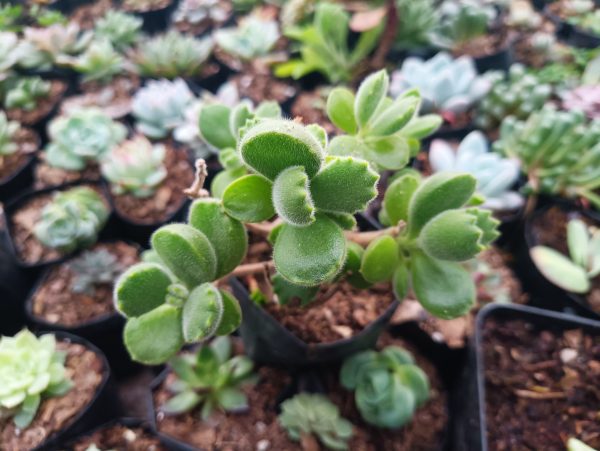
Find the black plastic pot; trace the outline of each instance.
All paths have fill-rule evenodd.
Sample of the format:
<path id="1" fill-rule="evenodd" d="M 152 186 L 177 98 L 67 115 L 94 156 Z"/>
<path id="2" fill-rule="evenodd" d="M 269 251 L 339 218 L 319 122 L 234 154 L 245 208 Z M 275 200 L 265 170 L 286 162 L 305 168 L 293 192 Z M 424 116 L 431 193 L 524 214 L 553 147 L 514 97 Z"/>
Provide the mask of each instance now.
<path id="1" fill-rule="evenodd" d="M 120 425 L 129 428 L 142 428 L 147 435 L 156 436 L 145 420 L 137 418 L 124 417 L 112 420 L 99 426 L 85 432 L 61 446 L 65 449 L 73 449 L 76 444 L 80 441 L 100 430 L 107 429 L 117 425 Z"/>
<path id="2" fill-rule="evenodd" d="M 31 199 L 37 196 L 55 192 L 62 191 L 78 186 L 97 186 L 97 183 L 83 181 L 79 181 L 55 187 L 51 187 L 38 190 L 28 190 L 13 199 L 4 206 L 4 211 L 6 226 L 5 235 L 5 245 L 13 257 L 13 259 L 17 266 L 25 270 L 40 269 L 52 264 L 63 262 L 70 256 L 76 253 L 76 251 L 62 255 L 58 258 L 42 262 L 34 263 L 28 263 L 22 260 L 19 256 L 15 242 L 13 240 L 13 227 L 11 221 L 12 215 L 23 205 Z M 106 235 L 107 231 L 110 227 L 112 213 L 110 214 L 105 227 L 101 233 L 100 238 Z"/>
<path id="3" fill-rule="evenodd" d="M 94 0 L 57 0 L 50 4 L 50 8 L 55 9 L 59 11 L 63 14 L 67 15 L 72 12 L 78 7 L 88 3 L 90 3 Z"/>
<path id="4" fill-rule="evenodd" d="M 86 408 L 77 414 L 68 426 L 52 436 L 41 445 L 33 451 L 48 451 L 60 449 L 59 445 L 64 442 L 81 433 L 107 421 L 115 415 L 118 409 L 115 401 L 116 397 L 110 367 L 103 353 L 95 346 L 83 338 L 64 332 L 55 332 L 54 334 L 59 341 L 67 341 L 80 344 L 92 351 L 99 357 L 103 365 L 103 378 L 94 396 Z"/>
<path id="5" fill-rule="evenodd" d="M 16 194 L 28 189 L 33 184 L 33 171 L 36 160 L 34 153 L 28 156 L 27 163 L 13 173 L 1 180 L 0 181 L 0 201 L 5 202 L 11 199 Z"/>
<path id="6" fill-rule="evenodd" d="M 461 435 L 468 442 L 459 442 L 461 447 L 454 447 L 458 449 L 479 450 L 484 451 L 488 450 L 485 408 L 485 382 L 483 344 L 483 331 L 487 320 L 491 318 L 499 320 L 524 320 L 537 328 L 561 332 L 573 329 L 581 329 L 592 335 L 600 335 L 600 322 L 536 308 L 523 306 L 497 305 L 492 304 L 487 306 L 478 313 L 474 344 L 469 351 L 469 361 L 465 383 L 465 391 L 462 397 L 465 409 L 461 420 Z"/>
<path id="7" fill-rule="evenodd" d="M 127 11 L 143 19 L 142 30 L 150 34 L 158 33 L 166 30 L 170 23 L 170 19 L 173 12 L 177 7 L 179 0 L 173 0 L 166 6 L 159 9 L 141 12 L 139 11 Z"/>
<path id="8" fill-rule="evenodd" d="M 551 12 L 546 4 L 544 11 L 546 15 L 554 24 L 556 28 L 555 34 L 562 40 L 563 40 L 568 44 L 575 47 L 594 49 L 600 46 L 600 36 L 596 35 L 570 23 L 562 18 Z"/>
<path id="9" fill-rule="evenodd" d="M 475 65 L 479 74 L 482 74 L 491 70 L 501 70 L 507 73 L 514 60 L 512 43 L 508 43 L 506 47 L 493 54 L 474 58 Z"/>

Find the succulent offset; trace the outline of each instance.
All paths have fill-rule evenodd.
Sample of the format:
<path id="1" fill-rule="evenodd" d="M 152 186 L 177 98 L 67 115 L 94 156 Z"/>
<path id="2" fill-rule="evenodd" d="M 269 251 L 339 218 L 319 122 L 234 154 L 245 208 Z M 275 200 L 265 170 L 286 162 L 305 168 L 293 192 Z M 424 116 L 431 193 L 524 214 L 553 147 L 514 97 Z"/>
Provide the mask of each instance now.
<path id="1" fill-rule="evenodd" d="M 51 83 L 38 76 L 32 76 L 30 77 L 18 77 L 8 80 L 5 87 L 4 104 L 5 108 L 9 109 L 18 108 L 28 111 L 32 111 L 36 106 L 39 100 L 45 98 L 50 94 L 51 88 Z"/>
<path id="2" fill-rule="evenodd" d="M 127 49 L 136 43 L 139 38 L 143 20 L 133 15 L 119 11 L 109 10 L 104 16 L 98 20 L 95 26 L 95 36 L 100 39 L 106 39 L 117 49 L 121 51 Z"/>
<path id="3" fill-rule="evenodd" d="M 97 192 L 88 187 L 76 187 L 63 192 L 59 192 L 54 195 L 50 203 L 43 207 L 40 218 L 34 228 L 35 237 L 45 246 L 66 253 L 89 246 L 96 242 L 98 235 L 108 218 L 109 211 L 102 198 Z"/>
<path id="4" fill-rule="evenodd" d="M 448 142 L 441 140 L 435 140 L 431 143 L 429 153 L 429 161 L 433 172 L 450 171 L 471 173 L 477 180 L 477 192 L 485 197 L 485 202 L 480 206 L 497 211 L 513 210 L 522 206 L 524 201 L 523 196 L 511 189 L 519 179 L 520 171 L 518 160 L 504 158 L 496 153 L 490 152 L 487 140 L 482 132 L 474 131 L 465 137 L 456 150 Z"/>
<path id="5" fill-rule="evenodd" d="M 69 261 L 68 266 L 73 276 L 71 288 L 76 293 L 84 293 L 88 295 L 94 295 L 97 285 L 111 285 L 118 276 L 122 273 L 124 269 L 115 255 L 106 249 L 101 248 L 94 250 L 88 250 L 83 252 L 77 257 Z"/>
<path id="6" fill-rule="evenodd" d="M 154 139 L 164 138 L 169 135 L 171 131 L 185 122 L 185 113 L 187 109 L 194 101 L 194 96 L 183 79 L 177 79 L 173 81 L 165 80 L 152 80 L 136 92 L 132 102 L 132 113 L 136 120 L 136 130 L 148 137 Z"/>
<path id="7" fill-rule="evenodd" d="M 19 430 L 25 430 L 34 419 L 42 399 L 63 396 L 72 388 L 73 384 L 66 374 L 65 365 L 66 353 L 56 350 L 56 340 L 53 335 L 48 334 L 37 337 L 25 329 L 12 337 L 4 336 L 0 338 L 0 394 L 0 416 L 11 418 Z"/>
<path id="8" fill-rule="evenodd" d="M 589 226 L 580 219 L 571 219 L 567 226 L 567 239 L 569 256 L 565 256 L 561 252 L 546 246 L 537 245 L 530 249 L 530 254 L 539 271 L 552 283 L 567 291 L 582 294 L 589 292 L 592 286 L 592 281 L 600 275 L 600 230 L 595 227 Z"/>
<path id="9" fill-rule="evenodd" d="M 200 39 L 174 31 L 170 31 L 164 34 L 153 37 L 140 42 L 132 56 L 133 61 L 136 65 L 139 72 L 142 76 L 172 79 L 179 77 L 194 77 L 199 75 L 201 68 L 212 52 L 213 43 L 209 37 Z"/>
<path id="10" fill-rule="evenodd" d="M 355 401 L 362 418 L 367 422 L 378 427 L 396 429 L 402 427 L 411 420 L 416 410 L 424 404 L 429 398 L 430 387 L 428 377 L 416 364 L 411 354 L 398 346 L 389 346 L 379 352 L 369 350 L 355 354 L 344 361 L 340 374 L 340 382 L 346 389 L 355 391 Z"/>
<path id="11" fill-rule="evenodd" d="M 445 52 L 440 52 L 429 60 L 425 60 L 415 57 L 409 57 L 405 59 L 400 70 L 393 73 L 390 91 L 393 97 L 397 97 L 407 90 L 417 88 L 423 98 L 422 111 L 427 112 L 437 111 L 447 116 L 464 113 L 477 104 L 486 94 L 490 88 L 491 82 L 484 77 L 478 75 L 472 57 L 462 56 L 455 59 L 449 54 Z"/>
<path id="12" fill-rule="evenodd" d="M 2 158 L 16 152 L 19 147 L 15 139 L 17 133 L 20 129 L 20 125 L 18 122 L 9 120 L 4 112 L 0 111 L 0 165 L 2 162 Z"/>
<path id="13" fill-rule="evenodd" d="M 142 135 L 138 135 L 117 145 L 111 149 L 101 164 L 101 172 L 110 184 L 112 192 L 117 195 L 130 194 L 140 198 L 151 196 L 168 175 L 164 162 L 167 148 L 162 144 L 153 144 Z"/>
<path id="14" fill-rule="evenodd" d="M 232 356 L 231 342 L 228 337 L 217 337 L 209 344 L 201 346 L 195 353 L 188 353 L 173 357 L 169 363 L 177 378 L 166 388 L 174 395 L 158 408 L 168 415 L 175 415 L 199 409 L 201 418 L 205 420 L 216 410 L 238 413 L 248 409 L 248 400 L 241 388 L 254 382 L 255 378 L 253 371 L 254 363 L 247 357 L 242 355 Z"/>
<path id="15" fill-rule="evenodd" d="M 125 126 L 113 120 L 99 109 L 90 107 L 76 110 L 70 114 L 57 117 L 49 124 L 48 129 L 50 141 L 45 150 L 45 158 L 49 165 L 71 171 L 83 170 L 90 163 L 96 163 L 102 160 L 112 147 L 121 142 L 126 136 L 127 132 Z"/>
<path id="16" fill-rule="evenodd" d="M 347 450 L 349 441 L 353 434 L 353 425 L 347 420 L 340 416 L 339 408 L 323 395 L 317 394 L 301 393 L 281 403 L 281 413 L 278 418 L 280 425 L 287 431 L 288 435 L 293 441 L 300 442 L 305 435 L 314 437 L 326 448 L 332 450 Z"/>
<path id="17" fill-rule="evenodd" d="M 224 28 L 217 30 L 214 34 L 215 41 L 219 47 L 229 54 L 245 61 L 268 55 L 273 48 L 280 36 L 277 21 L 264 19 L 256 15 L 251 15 L 241 20 L 238 26 L 233 28 Z"/>

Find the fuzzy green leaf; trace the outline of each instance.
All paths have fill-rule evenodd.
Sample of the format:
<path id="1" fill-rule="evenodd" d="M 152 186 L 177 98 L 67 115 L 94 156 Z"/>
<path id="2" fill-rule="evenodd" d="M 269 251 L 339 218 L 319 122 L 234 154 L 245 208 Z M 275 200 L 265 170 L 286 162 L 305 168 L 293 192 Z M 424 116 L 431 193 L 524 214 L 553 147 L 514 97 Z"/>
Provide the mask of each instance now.
<path id="1" fill-rule="evenodd" d="M 136 318 L 130 318 L 127 322 L 124 329 L 124 342 L 133 360 L 148 365 L 154 365 L 164 363 L 180 350 L 184 343 L 181 327 L 181 309 L 165 304 Z"/>
<path id="2" fill-rule="evenodd" d="M 329 156 L 322 170 L 311 180 L 311 190 L 314 204 L 318 209 L 333 212 L 347 213 L 352 214 L 365 209 L 369 202 L 377 196 L 376 186 L 380 176 L 370 168 L 367 161 L 348 157 L 339 157 Z"/>
<path id="3" fill-rule="evenodd" d="M 313 135 L 313 136 L 321 146 L 324 150 L 327 146 L 328 142 L 328 138 L 326 130 L 318 124 L 310 124 L 305 127 L 307 131 Z"/>
<path id="4" fill-rule="evenodd" d="M 412 256 L 411 262 L 412 286 L 416 296 L 425 309 L 435 316 L 444 319 L 452 319 L 466 314 L 472 307 L 475 301 L 475 287 L 470 274 L 459 264 L 452 262 L 444 262 L 434 259 L 417 250 Z"/>
<path id="5" fill-rule="evenodd" d="M 591 285 L 585 270 L 554 249 L 542 246 L 535 246 L 530 251 L 531 257 L 539 271 L 551 282 L 565 290 L 576 293 L 587 293 L 590 289 Z"/>
<path id="6" fill-rule="evenodd" d="M 211 183 L 210 190 L 211 195 L 215 198 L 222 198 L 224 192 L 231 183 L 247 174 L 246 168 L 244 167 L 234 170 L 224 170 L 218 173 L 214 178 Z"/>
<path id="7" fill-rule="evenodd" d="M 229 127 L 231 111 L 229 107 L 217 104 L 204 106 L 201 110 L 199 121 L 199 125 L 200 133 L 208 143 L 219 149 L 236 146 L 236 138 L 232 133 Z"/>
<path id="8" fill-rule="evenodd" d="M 231 334 L 240 326 L 242 319 L 242 314 L 240 306 L 237 300 L 228 292 L 220 290 L 220 292 L 223 302 L 223 314 L 219 325 L 215 333 L 217 335 L 222 336 Z"/>
<path id="9" fill-rule="evenodd" d="M 167 293 L 167 289 L 172 282 L 170 277 L 159 265 L 151 263 L 140 263 L 131 267 L 119 277 L 116 283 L 114 293 L 115 306 L 117 310 L 127 317 L 136 317 L 152 310 L 165 302 L 165 297 Z"/>
<path id="10" fill-rule="evenodd" d="M 240 143 L 241 156 L 245 163 L 259 173 L 270 179 L 274 180 L 280 172 L 292 166 L 303 166 L 310 179 L 319 171 L 323 157 L 323 151 L 322 147 L 315 137 L 303 125 L 290 121 L 273 119 L 263 121 L 249 129 L 244 135 Z"/>
<path id="11" fill-rule="evenodd" d="M 354 113 L 358 123 L 362 127 L 366 126 L 381 103 L 388 93 L 389 79 L 387 72 L 385 70 L 381 70 L 368 76 L 360 85 L 356 95 L 356 99 L 354 107 Z"/>
<path id="12" fill-rule="evenodd" d="M 229 122 L 229 128 L 233 133 L 236 141 L 239 129 L 245 126 L 247 121 L 255 116 L 254 115 L 251 110 L 251 104 L 247 101 L 242 101 L 234 107 L 231 111 Z"/>
<path id="13" fill-rule="evenodd" d="M 300 227 L 311 224 L 315 219 L 315 209 L 310 194 L 308 177 L 303 168 L 299 166 L 295 166 L 286 169 L 280 173 L 273 184 L 273 188 L 272 197 L 275 210 L 282 220 L 290 224 Z"/>
<path id="14" fill-rule="evenodd" d="M 420 176 L 411 172 L 407 172 L 392 182 L 386 190 L 383 202 L 382 207 L 390 224 L 396 225 L 400 221 L 408 221 L 408 212 L 411 199 L 414 193 L 418 187 L 420 182 Z"/>
<path id="15" fill-rule="evenodd" d="M 226 214 L 220 202 L 216 199 L 207 199 L 196 200 L 191 206 L 188 217 L 188 223 L 195 228 L 201 231 L 208 239 L 215 251 L 217 262 L 216 278 L 222 277 L 229 273 L 239 265 L 245 257 L 248 243 L 246 231 L 242 223 Z"/>
<path id="16" fill-rule="evenodd" d="M 435 114 L 431 114 L 413 118 L 402 130 L 402 135 L 419 140 L 425 138 L 433 133 L 442 125 L 443 121 L 441 116 Z"/>
<path id="17" fill-rule="evenodd" d="M 328 97 L 327 102 L 326 110 L 329 118 L 334 125 L 349 134 L 356 134 L 358 127 L 354 113 L 354 107 L 355 97 L 353 92 L 346 88 L 338 87 L 331 91 Z"/>
<path id="18" fill-rule="evenodd" d="M 399 253 L 396 241 L 390 235 L 384 235 L 373 240 L 366 249 L 362 258 L 360 272 L 367 281 L 374 283 L 390 280 L 399 262 Z"/>
<path id="19" fill-rule="evenodd" d="M 275 274 L 272 278 L 273 287 L 275 292 L 276 293 L 280 304 L 288 304 L 294 301 L 299 301 L 299 305 L 305 305 L 312 301 L 319 290 L 318 286 L 307 287 L 294 284 L 285 279 L 279 274 Z"/>
<path id="20" fill-rule="evenodd" d="M 327 148 L 327 154 L 333 156 L 348 156 L 361 157 L 369 153 L 368 148 L 362 140 L 354 136 L 340 135 L 333 138 L 330 142 Z"/>
<path id="21" fill-rule="evenodd" d="M 410 275 L 408 269 L 404 263 L 400 262 L 396 268 L 392 277 L 392 286 L 394 294 L 397 300 L 401 301 L 407 296 L 409 287 L 409 277 Z"/>
<path id="22" fill-rule="evenodd" d="M 406 139 L 403 136 L 394 135 L 390 136 L 378 137 L 368 137 L 366 141 L 366 158 L 377 165 L 384 169 L 395 170 L 401 169 L 407 165 L 410 157 L 410 149 Z"/>
<path id="23" fill-rule="evenodd" d="M 426 179 L 417 189 L 412 196 L 409 208 L 409 219 L 408 224 L 410 236 L 416 237 L 426 223 L 436 215 L 448 209 L 460 208 L 469 200 L 475 191 L 477 181 L 472 175 L 468 174 L 445 172 L 439 172 Z"/>
<path id="24" fill-rule="evenodd" d="M 334 277 L 341 269 L 345 260 L 346 252 L 346 242 L 341 228 L 330 219 L 322 215 L 317 215 L 316 221 L 309 226 L 300 228 L 285 224 L 281 228 L 274 247 L 274 260 L 277 271 L 289 281 L 297 285 L 310 286 L 317 285 Z"/>
<path id="25" fill-rule="evenodd" d="M 370 134 L 376 136 L 387 136 L 398 132 L 411 120 L 420 103 L 420 99 L 412 97 L 406 98 L 398 99 L 389 107 L 379 114 L 377 116 L 374 120 L 370 130 Z"/>
<path id="26" fill-rule="evenodd" d="M 223 194 L 223 205 L 227 214 L 243 222 L 260 222 L 269 219 L 275 215 L 275 211 L 272 200 L 272 182 L 260 175 L 254 174 L 241 177 L 229 185 Z"/>
<path id="27" fill-rule="evenodd" d="M 186 224 L 170 224 L 159 229 L 152 235 L 151 240 L 152 246 L 166 266 L 172 271 L 175 276 L 191 289 L 201 284 L 215 279 L 217 264 L 215 252 L 207 237 L 201 232 L 195 228 Z"/>
<path id="28" fill-rule="evenodd" d="M 182 328 L 184 340 L 189 343 L 193 343 L 207 338 L 215 334 L 222 318 L 224 309 L 222 297 L 218 289 L 211 284 L 207 283 L 197 287 L 190 293 L 188 298 L 183 307 L 182 318 Z"/>

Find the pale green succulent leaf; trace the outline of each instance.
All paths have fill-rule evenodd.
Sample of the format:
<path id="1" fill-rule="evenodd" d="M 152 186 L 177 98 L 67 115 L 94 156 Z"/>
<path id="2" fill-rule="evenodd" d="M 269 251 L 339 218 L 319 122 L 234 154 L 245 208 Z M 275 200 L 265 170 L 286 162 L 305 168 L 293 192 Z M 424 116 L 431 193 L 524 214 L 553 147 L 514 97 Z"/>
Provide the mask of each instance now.
<path id="1" fill-rule="evenodd" d="M 346 88 L 338 87 L 332 90 L 328 96 L 326 109 L 328 117 L 334 125 L 349 134 L 356 134 L 358 127 L 354 113 L 354 107 L 355 97 L 353 92 Z"/>
<path id="2" fill-rule="evenodd" d="M 366 127 L 375 112 L 387 94 L 389 85 L 389 76 L 385 70 L 381 70 L 368 76 L 361 84 L 357 92 L 354 108 L 354 114 L 358 123 L 362 127 Z"/>
<path id="3" fill-rule="evenodd" d="M 585 270 L 554 249 L 542 246 L 536 246 L 530 249 L 531 258 L 540 272 L 551 282 L 565 290 L 576 293 L 587 293 L 590 289 L 591 285 Z"/>
<path id="4" fill-rule="evenodd" d="M 390 184 L 386 190 L 382 206 L 382 210 L 384 211 L 389 224 L 398 224 L 399 221 L 408 221 L 408 212 L 411 199 L 414 193 L 418 187 L 420 182 L 420 175 L 408 172 L 399 177 Z"/>
<path id="5" fill-rule="evenodd" d="M 193 289 L 183 307 L 182 316 L 182 328 L 184 340 L 189 343 L 192 343 L 203 340 L 215 334 L 223 316 L 224 308 L 222 297 L 218 289 L 211 284 L 205 283 Z"/>
<path id="6" fill-rule="evenodd" d="M 377 238 L 368 245 L 363 255 L 361 263 L 360 272 L 367 281 L 374 283 L 390 280 L 394 273 L 399 262 L 399 253 L 397 244 L 393 237 L 385 235 Z"/>
<path id="7" fill-rule="evenodd" d="M 215 104 L 203 106 L 200 113 L 199 122 L 199 127 L 202 137 L 210 144 L 219 149 L 236 146 L 236 137 L 233 135 L 229 126 L 231 114 L 231 109 L 224 105 Z"/>

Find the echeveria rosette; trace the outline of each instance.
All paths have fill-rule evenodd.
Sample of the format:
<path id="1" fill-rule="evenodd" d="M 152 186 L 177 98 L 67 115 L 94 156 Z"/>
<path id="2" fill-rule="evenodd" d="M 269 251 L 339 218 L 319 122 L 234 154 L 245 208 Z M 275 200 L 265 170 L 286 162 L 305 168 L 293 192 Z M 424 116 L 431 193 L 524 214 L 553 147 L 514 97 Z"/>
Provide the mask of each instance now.
<path id="1" fill-rule="evenodd" d="M 21 430 L 25 429 L 34 419 L 42 399 L 65 395 L 72 387 L 72 383 L 66 373 L 64 363 L 67 354 L 56 350 L 56 341 L 54 336 L 49 334 L 38 337 L 25 329 L 12 337 L 1 337 L 0 342 L 0 416 L 12 418 L 16 426 Z"/>
<path id="2" fill-rule="evenodd" d="M 470 273 L 458 263 L 471 259 L 490 245 L 499 235 L 497 228 L 499 222 L 490 215 L 492 211 L 468 206 L 473 198 L 477 181 L 472 175 L 462 173 L 440 172 L 421 182 L 420 176 L 412 171 L 406 171 L 394 180 L 386 191 L 382 207 L 381 219 L 386 225 L 404 224 L 404 228 L 396 238 L 386 235 L 378 238 L 369 244 L 362 256 L 360 271 L 365 280 L 372 283 L 390 281 L 398 299 L 404 299 L 410 287 L 423 307 L 435 316 L 446 319 L 458 317 L 469 311 L 475 301 L 475 289 Z"/>
<path id="3" fill-rule="evenodd" d="M 165 362 L 179 351 L 185 343 L 194 343 L 216 335 L 228 335 L 240 325 L 241 313 L 238 303 L 229 293 L 217 289 L 211 282 L 230 273 L 244 258 L 247 247 L 247 235 L 242 223 L 225 214 L 219 200 L 207 198 L 195 201 L 191 207 L 187 224 L 172 224 L 159 228 L 151 238 L 152 248 L 161 263 L 139 263 L 128 269 L 116 283 L 114 297 L 117 310 L 127 317 L 123 340 L 133 360 L 147 364 L 159 364 Z"/>
<path id="4" fill-rule="evenodd" d="M 0 163 L 3 157 L 13 154 L 19 149 L 19 147 L 16 141 L 16 136 L 20 129 L 20 125 L 18 122 L 9 120 L 4 112 L 0 111 Z"/>
<path id="5" fill-rule="evenodd" d="M 335 137 L 327 148 L 327 153 L 331 155 L 359 157 L 365 159 L 375 168 L 381 170 L 398 170 L 407 165 L 410 157 L 416 155 L 420 148 L 419 140 L 434 132 L 442 123 L 441 117 L 434 115 L 418 116 L 421 100 L 419 92 L 415 90 L 408 91 L 394 100 L 388 97 L 389 77 L 386 71 L 382 70 L 367 77 L 361 84 L 356 95 L 348 89 L 339 87 L 332 90 L 327 100 L 327 113 L 331 122 L 347 134 Z"/>
<path id="6" fill-rule="evenodd" d="M 379 352 L 369 350 L 356 354 L 345 360 L 340 372 L 340 382 L 346 389 L 355 391 L 355 401 L 362 418 L 367 422 L 378 427 L 394 429 L 400 428 L 410 421 L 417 409 L 425 403 L 429 398 L 430 387 L 428 377 L 416 364 L 411 354 L 398 346 L 389 346 Z"/>
<path id="7" fill-rule="evenodd" d="M 98 108 L 83 108 L 66 115 L 60 116 L 52 121 L 48 128 L 50 141 L 45 150 L 45 158 L 48 164 L 54 167 L 74 171 L 82 171 L 88 163 L 100 162 L 112 147 L 125 139 L 127 131 L 124 125 L 114 121 Z"/>
<path id="8" fill-rule="evenodd" d="M 232 182 L 223 193 L 223 206 L 229 215 L 243 222 L 254 223 L 268 220 L 277 214 L 283 222 L 274 244 L 274 263 L 279 274 L 296 285 L 313 286 L 331 279 L 341 271 L 346 255 L 346 241 L 342 229 L 354 226 L 353 214 L 364 209 L 376 195 L 376 186 L 379 176 L 369 168 L 367 161 L 352 157 L 325 156 L 326 134 L 320 127 L 283 120 L 263 120 L 244 131 L 238 147 L 241 158 L 252 172 Z"/>

